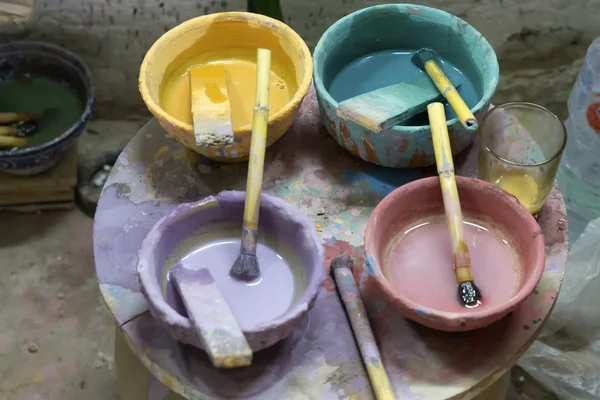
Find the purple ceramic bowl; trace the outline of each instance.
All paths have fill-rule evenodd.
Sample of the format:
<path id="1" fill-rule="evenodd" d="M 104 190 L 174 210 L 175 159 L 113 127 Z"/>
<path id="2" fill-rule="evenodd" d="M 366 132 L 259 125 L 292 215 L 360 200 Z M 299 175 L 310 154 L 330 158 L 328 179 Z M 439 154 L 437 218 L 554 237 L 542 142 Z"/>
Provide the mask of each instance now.
<path id="1" fill-rule="evenodd" d="M 173 299 L 163 294 L 163 283 L 167 272 L 181 255 L 181 243 L 193 242 L 199 231 L 220 223 L 238 223 L 241 230 L 245 197 L 245 192 L 233 191 L 225 191 L 214 196 L 210 196 L 198 202 L 182 204 L 158 221 L 145 238 L 139 252 L 137 269 L 143 293 L 148 301 L 149 309 L 154 318 L 176 339 L 184 343 L 203 348 L 202 344 L 191 324 L 189 319 L 173 306 Z M 283 240 L 300 259 L 304 277 L 296 282 L 296 298 L 292 305 L 280 316 L 256 325 L 252 330 L 244 329 L 244 334 L 254 352 L 273 345 L 291 334 L 301 323 L 314 303 L 326 275 L 324 251 L 317 235 L 314 223 L 293 206 L 281 199 L 267 194 L 261 194 L 260 229 L 262 233 L 274 235 Z"/>

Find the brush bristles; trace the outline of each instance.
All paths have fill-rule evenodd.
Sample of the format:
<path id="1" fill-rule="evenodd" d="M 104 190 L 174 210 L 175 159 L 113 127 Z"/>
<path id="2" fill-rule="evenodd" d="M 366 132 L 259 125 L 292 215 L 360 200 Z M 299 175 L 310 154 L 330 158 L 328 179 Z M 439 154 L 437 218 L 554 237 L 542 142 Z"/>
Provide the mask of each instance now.
<path id="1" fill-rule="evenodd" d="M 481 300 L 482 298 L 481 293 L 473 281 L 468 281 L 462 282 L 458 285 L 458 293 L 459 299 L 462 305 L 468 308 L 472 308 L 476 307 L 481 304 Z"/>
<path id="2" fill-rule="evenodd" d="M 332 261 L 330 265 L 330 269 L 331 271 L 335 271 L 337 269 L 343 268 L 347 268 L 352 271 L 353 266 L 353 262 L 351 257 L 350 256 L 346 254 L 342 254 L 342 255 L 335 257 Z"/>
<path id="3" fill-rule="evenodd" d="M 429 49 L 422 49 L 415 53 L 411 59 L 412 62 L 420 68 L 423 69 L 425 68 L 425 63 L 436 59 L 436 54 L 433 50 Z"/>
<path id="4" fill-rule="evenodd" d="M 246 281 L 252 281 L 256 279 L 260 276 L 260 270 L 257 258 L 255 254 L 250 254 L 242 252 L 238 257 L 234 263 L 230 270 L 230 276 L 236 279 Z"/>

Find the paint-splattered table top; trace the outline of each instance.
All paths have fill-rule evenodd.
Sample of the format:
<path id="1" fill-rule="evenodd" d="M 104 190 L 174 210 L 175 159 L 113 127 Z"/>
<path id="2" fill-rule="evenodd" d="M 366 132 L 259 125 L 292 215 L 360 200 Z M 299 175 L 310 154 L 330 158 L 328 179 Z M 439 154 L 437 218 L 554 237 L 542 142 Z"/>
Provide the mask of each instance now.
<path id="1" fill-rule="evenodd" d="M 349 325 L 332 280 L 328 278 L 307 321 L 287 340 L 255 355 L 253 366 L 243 370 L 221 371 L 212 368 L 208 359 L 200 350 L 178 343 L 157 325 L 148 312 L 146 302 L 140 291 L 136 271 L 137 252 L 143 239 L 154 223 L 178 204 L 196 200 L 225 189 L 244 189 L 247 169 L 245 164 L 217 164 L 187 150 L 177 142 L 167 137 L 156 121 L 152 119 L 135 137 L 121 154 L 104 189 L 95 217 L 94 244 L 97 274 L 102 294 L 131 347 L 150 371 L 171 389 L 189 399 L 232 397 L 258 399 L 371 399 L 373 394 Z M 547 256 L 545 273 L 535 292 L 510 316 L 488 328 L 472 332 L 452 334 L 434 331 L 405 320 L 373 294 L 365 268 L 356 271 L 390 379 L 400 399 L 469 398 L 488 386 L 517 360 L 535 338 L 553 306 L 561 284 L 568 249 L 565 211 L 561 193 L 555 188 L 539 218 L 545 236 Z M 315 94 L 311 89 L 301 108 L 298 118 L 288 133 L 267 151 L 264 188 L 294 204 L 316 221 L 329 261 L 343 250 L 358 258 L 357 266 L 364 262 L 363 233 L 370 212 L 384 196 L 404 183 L 435 172 L 431 170 L 397 170 L 374 166 L 351 156 L 332 139 L 321 124 Z M 477 146 L 472 146 L 456 159 L 457 171 L 463 175 L 475 175 Z"/>

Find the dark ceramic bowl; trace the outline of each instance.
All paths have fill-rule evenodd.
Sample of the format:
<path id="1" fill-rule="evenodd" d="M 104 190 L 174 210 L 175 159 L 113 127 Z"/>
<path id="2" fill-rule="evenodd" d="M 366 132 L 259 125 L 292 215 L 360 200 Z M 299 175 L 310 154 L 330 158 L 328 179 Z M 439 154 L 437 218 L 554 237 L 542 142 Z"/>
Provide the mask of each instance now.
<path id="1" fill-rule="evenodd" d="M 339 104 L 329 92 L 332 81 L 345 66 L 359 58 L 378 51 L 389 50 L 415 50 L 425 47 L 431 48 L 458 68 L 473 82 L 478 95 L 478 100 L 471 110 L 478 119 L 482 118 L 496 89 L 499 75 L 499 68 L 494 50 L 488 42 L 476 29 L 460 18 L 438 9 L 413 4 L 382 4 L 359 10 L 346 16 L 330 26 L 320 39 L 314 51 L 314 83 L 320 108 L 322 121 L 328 131 L 339 144 L 354 155 L 372 163 L 389 167 L 404 168 L 426 167 L 435 163 L 429 125 L 419 126 L 396 126 L 376 134 L 350 121 L 346 121 L 338 117 L 336 111 Z M 453 155 L 463 150 L 474 140 L 476 132 L 463 127 L 456 117 L 447 122 Z"/>
<path id="2" fill-rule="evenodd" d="M 378 287 L 403 316 L 431 328 L 444 331 L 466 331 L 485 327 L 500 319 L 513 310 L 532 293 L 542 276 L 545 266 L 545 241 L 540 227 L 534 218 L 516 198 L 493 184 L 477 179 L 456 177 L 459 196 L 465 220 L 484 227 L 498 239 L 506 241 L 514 252 L 519 278 L 513 288 L 513 295 L 505 302 L 473 309 L 458 307 L 457 313 L 443 310 L 448 299 L 438 292 L 430 291 L 430 303 L 437 306 L 425 306 L 393 286 L 389 279 L 391 268 L 399 267 L 392 264 L 390 254 L 398 245 L 400 236 L 409 229 L 417 226 L 435 216 L 445 222 L 443 201 L 438 176 L 414 181 L 395 190 L 381 201 L 370 216 L 365 232 L 365 248 L 367 260 Z M 451 285 L 456 285 L 451 271 L 444 278 Z M 433 280 L 441 277 L 432 275 Z M 505 268 L 515 268 L 511 264 Z M 475 276 L 477 282 L 477 270 Z"/>
<path id="3" fill-rule="evenodd" d="M 159 324 L 165 328 L 174 338 L 184 343 L 204 348 L 185 313 L 179 305 L 178 297 L 169 294 L 168 284 L 165 295 L 165 280 L 167 271 L 175 264 L 207 243 L 200 238 L 207 232 L 217 232 L 216 224 L 231 223 L 239 226 L 240 236 L 241 230 L 245 197 L 245 192 L 225 191 L 197 202 L 180 205 L 156 223 L 144 240 L 139 253 L 137 268 L 142 291 L 148 301 L 150 312 Z M 314 303 L 325 278 L 324 251 L 317 235 L 314 223 L 294 207 L 283 200 L 266 194 L 262 194 L 260 212 L 260 234 L 272 234 L 284 241 L 300 260 L 298 276 L 295 280 L 296 294 L 294 302 L 283 314 L 273 319 L 258 323 L 253 329 L 243 331 L 253 352 L 268 347 L 289 336 L 301 323 Z"/>
<path id="4" fill-rule="evenodd" d="M 83 107 L 83 112 L 78 121 L 73 124 L 69 129 L 57 137 L 41 145 L 15 150 L 0 150 L 0 171 L 21 175 L 33 175 L 44 171 L 55 165 L 83 132 L 90 117 L 94 99 L 94 89 L 92 85 L 91 74 L 88 67 L 77 55 L 58 46 L 46 43 L 21 41 L 8 43 L 0 45 L 0 82 L 15 73 L 31 73 L 32 75 L 43 76 L 56 81 L 65 83 L 76 93 Z"/>

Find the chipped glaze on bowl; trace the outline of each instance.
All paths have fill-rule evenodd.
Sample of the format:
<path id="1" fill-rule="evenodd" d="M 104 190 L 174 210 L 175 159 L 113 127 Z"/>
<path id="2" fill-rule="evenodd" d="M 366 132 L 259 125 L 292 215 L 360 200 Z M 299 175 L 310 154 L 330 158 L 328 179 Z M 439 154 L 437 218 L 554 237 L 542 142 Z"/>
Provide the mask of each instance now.
<path id="1" fill-rule="evenodd" d="M 245 196 L 245 192 L 235 191 L 225 191 L 214 196 L 210 196 L 197 202 L 182 204 L 158 221 L 145 238 L 139 252 L 137 269 L 142 291 L 148 302 L 150 312 L 159 324 L 163 327 L 176 339 L 184 343 L 203 348 L 188 318 L 177 312 L 164 298 L 162 284 L 165 270 L 171 267 L 170 258 L 177 250 L 180 243 L 197 235 L 200 228 L 227 221 L 239 222 L 241 232 Z M 325 280 L 324 251 L 317 235 L 314 223 L 293 206 L 279 198 L 261 193 L 260 222 L 261 232 L 269 232 L 284 240 L 301 259 L 305 274 L 302 288 L 294 304 L 282 315 L 250 330 L 244 330 L 245 337 L 254 352 L 268 347 L 289 336 L 302 322 L 315 301 L 319 290 Z"/>
<path id="2" fill-rule="evenodd" d="M 425 308 L 396 290 L 387 279 L 383 272 L 388 266 L 382 264 L 389 246 L 409 227 L 431 216 L 444 215 L 443 201 L 438 177 L 431 177 L 417 180 L 402 186 L 385 197 L 376 207 L 370 217 L 365 230 L 365 248 L 368 266 L 374 277 L 378 288 L 403 316 L 428 327 L 443 331 L 467 331 L 485 327 L 501 319 L 514 309 L 532 293 L 542 276 L 545 266 L 545 244 L 543 235 L 540 227 L 534 218 L 516 198 L 493 184 L 477 179 L 457 176 L 456 180 L 463 214 L 474 216 L 500 232 L 511 242 L 511 246 L 520 260 L 522 274 L 519 288 L 509 301 L 494 307 L 467 309 L 459 313 Z"/>

